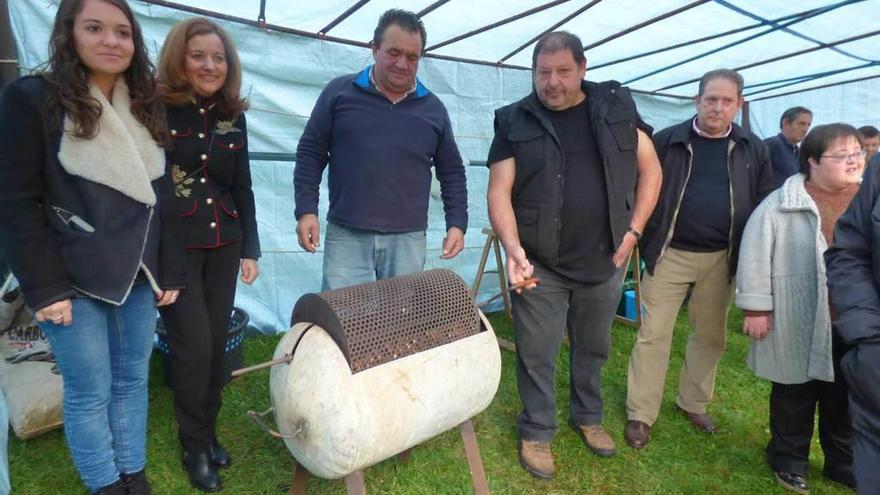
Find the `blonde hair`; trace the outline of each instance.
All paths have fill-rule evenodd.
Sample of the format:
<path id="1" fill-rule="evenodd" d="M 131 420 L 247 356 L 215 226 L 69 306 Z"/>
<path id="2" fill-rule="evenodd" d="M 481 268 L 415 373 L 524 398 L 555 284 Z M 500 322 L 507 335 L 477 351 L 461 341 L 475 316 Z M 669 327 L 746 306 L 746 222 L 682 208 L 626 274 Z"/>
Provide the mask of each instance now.
<path id="1" fill-rule="evenodd" d="M 241 64 L 236 50 L 229 36 L 219 25 L 208 19 L 197 17 L 179 22 L 171 29 L 162 48 L 158 66 L 158 87 L 164 103 L 174 106 L 183 106 L 191 103 L 195 95 L 192 85 L 185 73 L 185 62 L 188 43 L 194 36 L 214 34 L 219 37 L 225 48 L 227 65 L 227 75 L 223 85 L 217 93 L 217 108 L 228 117 L 236 117 L 248 109 L 248 101 L 241 97 Z"/>

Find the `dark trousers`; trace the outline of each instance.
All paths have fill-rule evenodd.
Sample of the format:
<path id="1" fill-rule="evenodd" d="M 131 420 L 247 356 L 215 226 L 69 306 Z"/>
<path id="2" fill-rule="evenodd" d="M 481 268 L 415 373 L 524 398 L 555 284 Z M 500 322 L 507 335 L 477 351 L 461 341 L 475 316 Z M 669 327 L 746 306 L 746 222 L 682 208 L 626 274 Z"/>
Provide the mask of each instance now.
<path id="1" fill-rule="evenodd" d="M 618 270 L 606 281 L 591 284 L 578 282 L 558 274 L 535 263 L 534 275 L 541 280 L 536 288 L 512 295 L 512 312 L 517 350 L 517 382 L 523 409 L 518 418 L 518 431 L 521 438 L 527 440 L 550 441 L 556 432 L 555 363 L 566 326 L 570 345 L 570 422 L 579 425 L 594 425 L 602 423 L 603 407 L 600 386 L 601 369 L 608 357 L 610 345 L 610 327 L 621 295 L 622 271 Z"/>
<path id="2" fill-rule="evenodd" d="M 171 364 L 175 411 L 179 429 L 179 438 L 184 450 L 191 452 L 207 452 L 211 443 L 215 438 L 215 424 L 221 405 L 221 390 L 227 378 L 224 372 L 223 358 L 235 293 L 241 253 L 241 243 L 236 243 L 212 249 L 187 249 L 187 286 L 174 304 L 160 308 L 169 343 L 173 354 Z"/>
<path id="3" fill-rule="evenodd" d="M 850 411 L 854 433 L 853 451 L 854 457 L 853 469 L 859 495 L 872 495 L 880 494 L 880 342 L 868 341 L 859 344 L 844 356 L 841 366 L 849 387 Z"/>
<path id="4" fill-rule="evenodd" d="M 766 449 L 768 462 L 773 470 L 805 475 L 807 471 L 810 446 L 818 406 L 818 426 L 820 443 L 825 456 L 824 473 L 826 477 L 850 485 L 854 484 L 852 467 L 853 459 L 852 445 L 853 435 L 848 406 L 848 388 L 839 367 L 843 343 L 833 331 L 832 349 L 835 377 L 835 382 L 813 380 L 800 384 L 787 384 L 773 383 L 770 395 L 770 421 L 771 439 Z"/>

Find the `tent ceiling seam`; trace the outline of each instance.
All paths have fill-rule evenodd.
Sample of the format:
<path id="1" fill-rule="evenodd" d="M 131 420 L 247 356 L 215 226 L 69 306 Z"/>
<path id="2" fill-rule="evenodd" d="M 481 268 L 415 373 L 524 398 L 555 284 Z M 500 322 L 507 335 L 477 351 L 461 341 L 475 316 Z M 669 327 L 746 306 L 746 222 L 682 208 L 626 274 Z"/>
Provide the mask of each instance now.
<path id="1" fill-rule="evenodd" d="M 870 62 L 851 67 L 831 70 L 792 78 L 788 81 L 776 81 L 783 83 L 772 87 L 758 90 L 745 95 L 747 97 L 778 90 L 783 88 L 814 81 L 820 79 L 837 75 L 856 70 L 864 69 L 878 65 L 877 62 Z"/>
<path id="2" fill-rule="evenodd" d="M 594 48 L 620 37 L 631 33 L 655 23 L 659 21 L 667 19 L 711 1 L 709 0 L 697 0 L 681 7 L 671 10 L 623 30 L 584 47 L 584 51 Z"/>
<path id="3" fill-rule="evenodd" d="M 783 24 L 779 24 L 772 26 L 765 31 L 751 35 L 741 39 L 707 51 L 667 66 L 660 68 L 638 77 L 628 80 L 625 84 L 637 81 L 672 69 L 691 62 L 761 37 L 779 30 L 783 27 L 792 25 L 827 12 L 831 9 L 849 4 L 852 0 L 844 0 L 844 1 L 832 6 L 815 10 L 803 16 L 797 17 Z M 670 85 L 657 89 L 664 90 L 693 82 L 688 80 L 687 82 Z"/>
<path id="4" fill-rule="evenodd" d="M 759 28 L 768 25 L 768 22 L 758 22 L 758 23 L 698 38 L 682 42 L 657 49 L 618 59 L 593 66 L 593 70 L 629 61 L 688 46 L 724 37 Z M 806 15 L 820 9 L 810 9 L 810 10 L 784 16 L 774 19 L 773 22 L 780 22 Z"/>
<path id="5" fill-rule="evenodd" d="M 726 0 L 713 0 L 714 2 L 739 14 L 757 20 L 766 21 L 766 19 L 753 13 L 741 8 Z M 825 43 L 819 40 L 810 37 L 792 29 L 782 27 L 781 31 L 791 35 L 827 48 Z M 837 48 L 829 48 L 834 51 L 850 58 L 866 62 L 871 60 L 850 53 L 844 50 Z M 847 5 L 863 2 L 865 0 L 850 0 Z"/>
<path id="6" fill-rule="evenodd" d="M 844 81 L 836 82 L 818 86 L 816 86 L 778 94 L 765 96 L 750 101 L 754 102 L 801 93 L 820 89 L 824 89 L 829 87 L 840 86 L 848 84 L 880 78 L 880 74 L 876 75 L 866 76 Z"/>
<path id="7" fill-rule="evenodd" d="M 427 48 L 426 51 L 432 51 L 444 46 L 451 44 L 481 33 L 537 13 L 572 0 L 554 0 L 552 1 L 513 15 L 506 18 L 480 27 L 449 39 L 440 42 Z"/>
<path id="8" fill-rule="evenodd" d="M 804 49 L 773 57 L 759 61 L 736 67 L 733 70 L 739 71 L 754 67 L 805 54 L 824 49 L 828 47 L 816 46 L 810 48 Z M 829 47 L 848 43 L 875 36 L 880 35 L 880 30 L 876 30 L 870 32 L 829 43 Z M 661 88 L 658 90 L 664 90 L 699 81 L 699 77 L 690 80 Z"/>
<path id="9" fill-rule="evenodd" d="M 584 12 L 601 1 L 602 0 L 593 0 L 585 5 L 580 7 L 570 14 L 537 35 L 528 41 L 506 55 L 499 60 L 498 63 L 502 63 L 518 53 L 533 43 L 546 34 L 554 30 L 560 26 L 579 16 Z"/>

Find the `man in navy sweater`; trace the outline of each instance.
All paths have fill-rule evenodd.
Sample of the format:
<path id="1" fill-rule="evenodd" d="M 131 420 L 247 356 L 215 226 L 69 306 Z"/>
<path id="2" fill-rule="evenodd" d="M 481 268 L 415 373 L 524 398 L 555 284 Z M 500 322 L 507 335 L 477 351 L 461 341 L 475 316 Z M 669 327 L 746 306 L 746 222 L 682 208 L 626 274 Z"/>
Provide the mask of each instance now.
<path id="1" fill-rule="evenodd" d="M 805 137 L 812 123 L 812 111 L 799 105 L 785 110 L 780 119 L 780 133 L 775 136 L 765 139 L 764 142 L 769 152 L 773 170 L 774 189 L 778 189 L 791 176 L 799 172 L 799 166 L 798 159 L 799 149 L 798 145 Z"/>
<path id="2" fill-rule="evenodd" d="M 317 101 L 298 145 L 294 178 L 298 242 L 306 251 L 315 252 L 319 244 L 318 193 L 324 167 L 329 164 L 329 208 L 323 271 L 323 289 L 327 290 L 420 271 L 425 263 L 427 218 L 432 165 L 440 182 L 447 229 L 441 258 L 450 259 L 462 251 L 467 222 L 467 196 L 465 172 L 444 104 L 416 79 L 418 64 L 424 52 L 426 37 L 424 26 L 416 14 L 392 8 L 381 16 L 371 44 L 375 64 L 356 74 L 338 77 L 327 85 Z"/>

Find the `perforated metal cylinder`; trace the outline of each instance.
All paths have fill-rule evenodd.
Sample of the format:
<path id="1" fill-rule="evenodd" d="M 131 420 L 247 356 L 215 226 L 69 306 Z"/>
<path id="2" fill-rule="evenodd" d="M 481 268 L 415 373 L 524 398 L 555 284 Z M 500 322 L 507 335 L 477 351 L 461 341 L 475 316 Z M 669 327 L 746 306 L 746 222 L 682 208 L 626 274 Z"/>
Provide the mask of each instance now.
<path id="1" fill-rule="evenodd" d="M 306 321 L 297 322 L 276 347 L 275 357 L 293 353 L 291 363 L 274 367 L 270 375 L 270 390 L 278 428 L 285 437 L 285 443 L 297 461 L 317 476 L 335 479 L 375 464 L 460 424 L 484 410 L 492 400 L 500 382 L 501 360 L 497 341 L 490 325 L 473 303 L 465 284 L 455 274 L 434 271 L 320 294 L 333 310 L 345 344 L 351 346 L 350 359 L 344 354 L 338 340 L 319 325 Z"/>
<path id="2" fill-rule="evenodd" d="M 453 272 L 441 268 L 428 271 L 325 292 L 319 294 L 336 314 L 344 333 L 351 369 L 355 373 L 398 358 L 435 347 L 478 333 L 481 329 L 477 309 L 464 281 Z"/>

